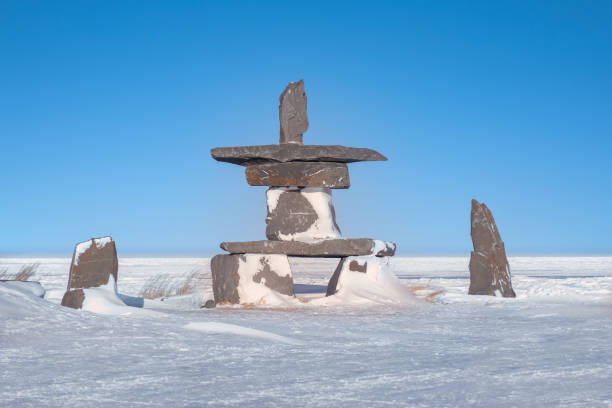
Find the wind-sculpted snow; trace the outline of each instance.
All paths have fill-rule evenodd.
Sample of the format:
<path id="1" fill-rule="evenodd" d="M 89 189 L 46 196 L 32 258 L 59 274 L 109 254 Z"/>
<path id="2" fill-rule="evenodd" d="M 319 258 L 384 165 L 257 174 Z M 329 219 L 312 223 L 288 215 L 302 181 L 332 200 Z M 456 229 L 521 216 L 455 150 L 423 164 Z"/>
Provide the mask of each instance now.
<path id="1" fill-rule="evenodd" d="M 225 308 L 201 309 L 190 295 L 162 300 L 146 300 L 129 315 L 103 315 L 61 307 L 53 291 L 65 291 L 70 260 L 36 260 L 41 264 L 32 280 L 40 281 L 47 291 L 46 299 L 0 284 L 0 407 L 139 407 L 246 407 L 310 406 L 330 407 L 478 406 L 608 407 L 612 400 L 612 353 L 608 352 L 612 343 L 612 258 L 510 258 L 516 299 L 466 295 L 469 284 L 468 257 L 449 258 L 399 258 L 392 261 L 392 270 L 421 300 L 418 307 L 376 304 L 254 309 Z M 135 297 L 152 274 L 166 273 L 180 281 L 196 267 L 207 271 L 209 259 L 169 259 L 121 258 L 118 292 Z M 317 297 L 336 266 L 334 261 L 292 259 L 293 275 L 304 298 Z M 0 268 L 18 269 L 34 259 L 0 259 Z M 423 297 L 439 290 L 444 291 L 427 304 Z"/>

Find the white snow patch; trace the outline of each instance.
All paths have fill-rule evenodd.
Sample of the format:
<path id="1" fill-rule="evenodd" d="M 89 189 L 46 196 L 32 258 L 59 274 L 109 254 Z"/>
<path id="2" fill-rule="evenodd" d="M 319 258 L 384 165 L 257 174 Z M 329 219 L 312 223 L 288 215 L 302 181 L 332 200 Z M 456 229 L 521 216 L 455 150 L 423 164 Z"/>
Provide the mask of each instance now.
<path id="1" fill-rule="evenodd" d="M 260 330 L 232 324 L 215 322 L 189 322 L 184 328 L 205 333 L 220 334 L 229 334 L 249 337 L 273 341 L 294 345 L 300 345 L 304 342 L 295 339 Z"/>
<path id="2" fill-rule="evenodd" d="M 124 314 L 132 312 L 133 308 L 127 306 L 118 296 L 116 282 L 112 273 L 107 284 L 99 287 L 87 288 L 83 289 L 85 297 L 83 302 L 82 309 L 88 311 L 100 314 Z"/>
<path id="3" fill-rule="evenodd" d="M 25 293 L 29 293 L 40 298 L 44 298 L 45 294 L 45 290 L 39 282 L 31 281 L 18 281 L 6 281 L 1 283 L 9 287 L 13 288 L 17 290 Z"/>
<path id="4" fill-rule="evenodd" d="M 400 281 L 391 270 L 388 257 L 362 256 L 346 258 L 337 283 L 335 295 L 322 299 L 315 299 L 310 303 L 317 304 L 329 304 L 334 303 L 349 304 L 372 303 L 380 304 L 413 305 L 420 303 L 414 295 Z M 357 262 L 361 267 L 367 264 L 365 273 L 349 270 L 350 262 Z"/>
<path id="5" fill-rule="evenodd" d="M 97 238 L 93 238 L 89 240 L 79 243 L 75 246 L 74 261 L 74 265 L 78 265 L 80 256 L 91 247 L 92 244 L 95 244 L 98 249 L 103 247 L 112 241 L 112 239 L 109 235 L 105 237 Z"/>
<path id="6" fill-rule="evenodd" d="M 269 305 L 284 305 L 296 302 L 294 298 L 274 291 L 264 284 L 265 280 L 263 279 L 259 282 L 253 281 L 253 277 L 263 269 L 262 261 L 267 262 L 273 272 L 282 277 L 291 276 L 291 269 L 286 255 L 274 255 L 246 254 L 239 257 L 239 264 L 238 271 L 240 278 L 237 290 L 242 304 Z"/>

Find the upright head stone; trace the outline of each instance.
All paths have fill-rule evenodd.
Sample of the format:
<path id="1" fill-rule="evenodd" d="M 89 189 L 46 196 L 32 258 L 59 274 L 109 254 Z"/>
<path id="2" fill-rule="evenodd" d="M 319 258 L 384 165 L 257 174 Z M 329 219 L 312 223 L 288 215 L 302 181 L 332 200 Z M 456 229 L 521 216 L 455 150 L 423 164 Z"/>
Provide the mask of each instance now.
<path id="1" fill-rule="evenodd" d="M 307 130 L 309 125 L 307 115 L 307 100 L 304 88 L 304 82 L 301 80 L 297 82 L 290 82 L 279 98 L 280 140 L 280 144 L 295 143 L 303 146 L 302 136 Z"/>

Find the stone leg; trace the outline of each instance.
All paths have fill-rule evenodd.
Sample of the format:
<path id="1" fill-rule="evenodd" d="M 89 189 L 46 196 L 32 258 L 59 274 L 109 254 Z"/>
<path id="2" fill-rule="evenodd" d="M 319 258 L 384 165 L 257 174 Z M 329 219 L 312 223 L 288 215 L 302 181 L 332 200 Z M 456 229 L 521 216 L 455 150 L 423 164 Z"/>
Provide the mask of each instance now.
<path id="1" fill-rule="evenodd" d="M 384 286 L 388 283 L 386 279 L 390 276 L 393 281 L 397 279 L 390 270 L 388 264 L 389 257 L 363 256 L 350 256 L 341 259 L 334 273 L 330 279 L 327 287 L 326 296 L 330 296 L 341 290 L 343 286 L 351 286 L 357 280 L 363 281 L 363 279 L 367 279 L 367 286 Z"/>
<path id="2" fill-rule="evenodd" d="M 215 302 L 219 304 L 227 303 L 234 304 L 266 304 L 268 299 L 279 295 L 294 296 L 292 272 L 286 255 L 240 254 L 233 255 L 217 255 L 211 259 L 211 269 Z"/>

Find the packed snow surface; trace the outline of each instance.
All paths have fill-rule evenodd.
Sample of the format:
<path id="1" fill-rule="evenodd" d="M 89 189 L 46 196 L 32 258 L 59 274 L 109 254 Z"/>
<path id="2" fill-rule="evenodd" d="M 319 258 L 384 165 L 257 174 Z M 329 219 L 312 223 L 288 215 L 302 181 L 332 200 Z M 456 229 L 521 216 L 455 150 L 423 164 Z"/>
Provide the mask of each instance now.
<path id="1" fill-rule="evenodd" d="M 137 407 L 247 407 L 310 406 L 329 407 L 479 406 L 484 407 L 608 407 L 612 406 L 612 257 L 510 257 L 516 299 L 469 295 L 468 257 L 395 257 L 389 267 L 416 299 L 412 304 L 377 304 L 373 302 L 326 302 L 320 297 L 337 263 L 329 259 L 290 259 L 300 305 L 287 307 L 199 309 L 202 300 L 210 296 L 209 258 L 120 258 L 117 297 L 139 308 L 117 304 L 120 313 L 102 314 L 60 307 L 59 302 L 68 282 L 69 258 L 0 259 L 0 267 L 16 273 L 23 264 L 40 263 L 32 280 L 39 281 L 46 290 L 44 299 L 22 286 L 0 284 L 0 407 Z M 203 293 L 153 300 L 136 298 L 149 278 L 165 273 L 180 282 L 195 270 L 202 274 Z"/>

